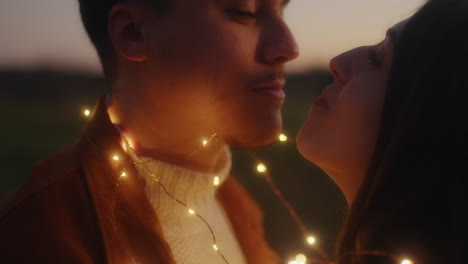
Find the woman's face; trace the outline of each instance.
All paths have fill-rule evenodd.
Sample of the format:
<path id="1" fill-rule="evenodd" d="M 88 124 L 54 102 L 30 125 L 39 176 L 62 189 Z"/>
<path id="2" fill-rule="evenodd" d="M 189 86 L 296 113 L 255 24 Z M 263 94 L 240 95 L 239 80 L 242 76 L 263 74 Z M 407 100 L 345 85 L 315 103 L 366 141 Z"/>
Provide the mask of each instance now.
<path id="1" fill-rule="evenodd" d="M 380 118 L 384 101 L 384 97 L 393 57 L 394 44 L 407 21 L 403 21 L 390 29 L 385 39 L 377 45 L 361 47 L 346 52 L 332 59 L 330 63 L 330 70 L 334 78 L 334 82 L 323 90 L 322 95 L 313 102 L 309 115 L 298 134 L 297 141 L 299 150 L 303 156 L 321 168 L 340 186 L 348 200 L 357 190 L 364 175 L 373 152 L 375 146 L 380 123 Z"/>

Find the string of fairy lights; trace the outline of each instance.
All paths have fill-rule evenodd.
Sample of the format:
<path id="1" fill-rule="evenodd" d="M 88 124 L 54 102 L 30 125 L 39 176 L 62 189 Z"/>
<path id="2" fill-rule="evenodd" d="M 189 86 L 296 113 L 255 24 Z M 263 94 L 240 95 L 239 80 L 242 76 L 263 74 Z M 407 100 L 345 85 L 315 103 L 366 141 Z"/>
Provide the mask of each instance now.
<path id="1" fill-rule="evenodd" d="M 322 264 L 332 264 L 334 263 L 324 251 L 318 246 L 316 237 L 309 233 L 303 222 L 294 209 L 284 197 L 280 191 L 275 185 L 268 168 L 266 164 L 258 159 L 253 153 L 249 152 L 249 154 L 256 163 L 256 172 L 263 176 L 269 186 L 275 195 L 285 207 L 300 229 L 304 236 L 305 244 L 319 253 L 320 258 L 308 259 L 304 253 L 298 253 L 295 258 L 287 262 L 287 264 L 311 264 L 315 263 Z M 193 216 L 202 221 L 209 230 L 212 241 L 212 248 L 226 264 L 230 264 L 222 252 L 222 246 L 218 245 L 216 236 L 212 228 L 202 215 L 198 214 L 195 209 L 191 208 L 184 202 L 173 196 L 168 190 L 145 165 L 151 161 L 142 162 L 141 157 L 139 162 L 123 160 L 118 154 L 110 154 L 110 158 L 111 162 L 123 162 L 132 165 L 143 165 L 143 167 L 168 197 L 184 208 L 188 214 Z M 119 189 L 125 178 L 130 177 L 128 171 L 124 168 L 118 174 L 119 178 L 114 192 L 113 205 L 111 214 L 114 231 L 117 231 L 115 220 L 115 211 L 116 199 Z M 214 140 L 218 137 L 214 133 L 210 138 L 201 139 L 200 148 L 189 155 L 202 151 Z M 278 142 L 283 143 L 288 142 L 288 136 L 282 132 L 278 137 Z M 406 258 L 395 262 L 401 264 L 416 264 L 411 260 Z M 122 145 L 124 151 L 132 147 L 128 140 L 123 140 Z M 217 187 L 221 184 L 220 177 L 214 176 L 213 181 L 213 185 Z M 84 109 L 83 114 L 87 119 L 91 114 L 91 109 Z M 363 255 L 379 255 L 379 254 L 371 252 L 364 252 Z M 132 259 L 133 263 L 136 264 L 134 260 Z"/>

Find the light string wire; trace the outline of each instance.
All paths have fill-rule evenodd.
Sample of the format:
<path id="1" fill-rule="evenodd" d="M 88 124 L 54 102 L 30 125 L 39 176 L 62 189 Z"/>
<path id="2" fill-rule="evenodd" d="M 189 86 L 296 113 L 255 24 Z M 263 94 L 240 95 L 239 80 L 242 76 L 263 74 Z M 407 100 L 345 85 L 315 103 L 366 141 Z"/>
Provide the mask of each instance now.
<path id="1" fill-rule="evenodd" d="M 194 155 L 203 151 L 207 145 L 211 143 L 213 140 L 218 138 L 218 135 L 215 133 L 214 133 L 207 139 L 203 139 L 202 142 L 202 147 L 197 150 L 194 151 L 188 155 L 187 155 L 185 159 L 189 159 L 190 158 Z"/>

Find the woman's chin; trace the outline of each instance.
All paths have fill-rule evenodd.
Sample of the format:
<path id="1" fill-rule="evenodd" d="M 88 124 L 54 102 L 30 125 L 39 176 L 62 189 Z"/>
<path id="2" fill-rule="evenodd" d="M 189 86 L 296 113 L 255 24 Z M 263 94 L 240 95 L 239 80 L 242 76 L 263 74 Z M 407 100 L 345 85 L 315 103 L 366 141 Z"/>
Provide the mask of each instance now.
<path id="1" fill-rule="evenodd" d="M 303 126 L 299 131 L 296 138 L 296 142 L 297 148 L 299 152 L 303 157 L 311 162 L 314 162 L 313 156 L 313 143 L 311 139 L 310 133 L 308 133 L 306 128 Z"/>

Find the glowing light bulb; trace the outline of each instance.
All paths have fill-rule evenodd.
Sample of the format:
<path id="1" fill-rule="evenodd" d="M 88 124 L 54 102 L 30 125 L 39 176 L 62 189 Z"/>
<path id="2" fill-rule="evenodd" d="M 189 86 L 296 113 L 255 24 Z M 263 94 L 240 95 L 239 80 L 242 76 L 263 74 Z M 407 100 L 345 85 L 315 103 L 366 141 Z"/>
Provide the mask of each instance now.
<path id="1" fill-rule="evenodd" d="M 216 252 L 217 251 L 219 250 L 218 246 L 215 244 L 214 243 L 213 248 Z"/>
<path id="2" fill-rule="evenodd" d="M 214 176 L 213 183 L 216 187 L 217 186 L 220 184 L 220 179 L 217 175 L 215 178 Z"/>
<path id="3" fill-rule="evenodd" d="M 196 212 L 192 209 L 189 209 L 188 211 L 190 215 L 194 215 L 195 213 Z"/>
<path id="4" fill-rule="evenodd" d="M 119 156 L 115 155 L 111 158 L 115 161 L 119 161 L 120 157 L 119 159 Z"/>
<path id="5" fill-rule="evenodd" d="M 83 114 L 87 117 L 89 117 L 91 113 L 92 112 L 88 109 L 85 109 L 83 112 Z"/>
<path id="6" fill-rule="evenodd" d="M 202 142 L 204 148 L 208 143 L 208 140 L 204 139 L 203 138 Z"/>
<path id="7" fill-rule="evenodd" d="M 414 264 L 411 260 L 407 259 L 405 259 L 400 263 L 403 264 Z"/>
<path id="8" fill-rule="evenodd" d="M 279 137 L 279 141 L 281 142 L 285 142 L 289 139 L 288 138 L 285 134 L 280 134 Z"/>
<path id="9" fill-rule="evenodd" d="M 307 257 L 303 254 L 298 254 L 295 259 L 295 261 L 299 264 L 305 264 L 307 261 Z"/>
<path id="10" fill-rule="evenodd" d="M 124 170 L 121 174 L 121 177 L 127 177 L 127 174 Z"/>
<path id="11" fill-rule="evenodd" d="M 257 166 L 257 171 L 261 173 L 265 173 L 267 171 L 267 167 L 262 163 L 259 163 Z"/>
<path id="12" fill-rule="evenodd" d="M 310 236 L 308 237 L 307 238 L 307 243 L 310 245 L 312 245 L 316 243 L 316 241 L 315 237 L 311 236 Z"/>

